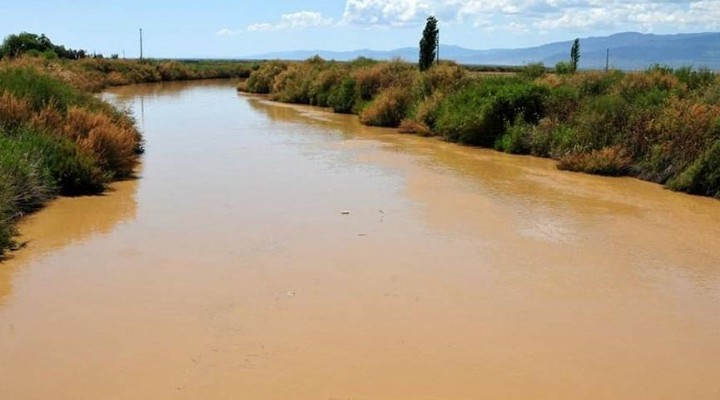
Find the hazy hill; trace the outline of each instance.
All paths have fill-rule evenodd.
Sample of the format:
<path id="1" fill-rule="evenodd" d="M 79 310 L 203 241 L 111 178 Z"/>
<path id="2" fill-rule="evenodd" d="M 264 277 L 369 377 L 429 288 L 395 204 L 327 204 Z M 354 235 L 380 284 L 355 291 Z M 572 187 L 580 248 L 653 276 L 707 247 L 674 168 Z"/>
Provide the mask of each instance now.
<path id="1" fill-rule="evenodd" d="M 660 35 L 626 32 L 604 37 L 595 37 L 581 38 L 581 68 L 604 68 L 606 58 L 606 50 L 610 48 L 610 65 L 615 68 L 626 69 L 642 69 L 656 63 L 673 66 L 693 65 L 698 67 L 702 66 L 720 70 L 720 33 L 707 33 Z M 513 49 L 474 50 L 450 45 L 441 45 L 440 51 L 442 59 L 449 59 L 466 64 L 507 65 L 522 65 L 535 62 L 542 62 L 549 66 L 568 58 L 572 40 L 562 42 L 556 42 L 536 47 Z M 366 49 L 341 52 L 310 50 L 261 54 L 247 57 L 253 59 L 282 59 L 293 60 L 304 59 L 317 55 L 327 59 L 349 60 L 362 56 L 377 59 L 387 59 L 399 57 L 409 61 L 417 61 L 418 48 L 408 47 L 386 51 L 378 51 Z"/>

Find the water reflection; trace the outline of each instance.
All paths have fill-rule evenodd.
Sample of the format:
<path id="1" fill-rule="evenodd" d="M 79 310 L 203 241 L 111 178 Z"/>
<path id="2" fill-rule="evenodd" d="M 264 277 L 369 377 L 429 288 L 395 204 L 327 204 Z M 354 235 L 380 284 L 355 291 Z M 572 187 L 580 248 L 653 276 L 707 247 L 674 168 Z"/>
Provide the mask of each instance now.
<path id="1" fill-rule="evenodd" d="M 139 98 L 146 98 L 155 99 L 159 98 L 168 99 L 179 98 L 187 94 L 188 89 L 209 88 L 222 88 L 226 89 L 234 84 L 232 80 L 217 79 L 219 80 L 187 81 L 153 83 L 114 87 L 108 90 L 105 94 L 116 98 L 121 101 L 135 100 Z"/>
<path id="2" fill-rule="evenodd" d="M 434 227 L 455 233 L 461 227 L 470 237 L 493 231 L 500 237 L 530 240 L 524 246 L 540 245 L 537 251 L 544 253 L 548 244 L 574 244 L 589 251 L 600 249 L 597 256 L 601 257 L 605 249 L 610 249 L 629 266 L 655 268 L 680 268 L 699 284 L 705 285 L 710 280 L 720 279 L 720 260 L 715 250 L 720 244 L 720 201 L 668 191 L 658 185 L 629 178 L 611 178 L 559 171 L 552 160 L 508 155 L 488 150 L 460 146 L 435 139 L 399 134 L 391 130 L 362 126 L 354 116 L 332 114 L 318 108 L 278 104 L 261 97 L 240 94 L 241 98 L 257 111 L 277 122 L 308 126 L 315 129 L 293 129 L 298 134 L 317 135 L 318 130 L 357 140 L 344 144 L 350 147 L 363 146 L 356 142 L 378 143 L 382 150 L 360 152 L 356 159 L 360 163 L 393 165 L 402 162 L 388 157 L 388 150 L 402 159 L 406 194 L 424 208 L 423 218 Z M 678 236 L 671 232 L 687 232 Z M 438 173 L 428 174 L 428 168 Z"/>
<path id="3" fill-rule="evenodd" d="M 21 235 L 19 240 L 26 243 L 26 247 L 12 254 L 10 258 L 0 264 L 0 307 L 12 292 L 13 277 L 29 264 L 36 260 L 70 245 L 83 243 L 97 236 L 110 233 L 120 224 L 131 221 L 136 218 L 137 207 L 136 196 L 139 183 L 138 178 L 112 184 L 108 191 L 103 195 L 71 198 L 60 198 L 52 202 L 44 209 L 28 217 L 19 224 Z M 138 175 L 143 173 L 140 167 Z"/>

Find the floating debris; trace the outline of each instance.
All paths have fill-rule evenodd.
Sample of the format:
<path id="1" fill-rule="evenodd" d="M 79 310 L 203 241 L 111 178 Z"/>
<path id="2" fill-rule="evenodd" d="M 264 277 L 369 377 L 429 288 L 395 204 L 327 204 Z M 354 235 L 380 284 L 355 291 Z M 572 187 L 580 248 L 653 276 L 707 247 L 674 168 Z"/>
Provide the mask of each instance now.
<path id="1" fill-rule="evenodd" d="M 342 211 L 341 214 L 344 215 L 349 215 L 350 213 L 350 211 L 349 211 L 345 210 L 347 211 Z"/>

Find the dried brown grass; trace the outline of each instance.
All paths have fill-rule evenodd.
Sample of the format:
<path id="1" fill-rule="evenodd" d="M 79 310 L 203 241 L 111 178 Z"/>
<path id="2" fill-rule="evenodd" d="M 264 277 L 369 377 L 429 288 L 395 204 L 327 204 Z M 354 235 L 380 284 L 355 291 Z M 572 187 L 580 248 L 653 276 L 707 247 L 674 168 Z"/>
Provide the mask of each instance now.
<path id="1" fill-rule="evenodd" d="M 117 123 L 110 117 L 100 112 L 94 112 L 80 107 L 72 107 L 68 109 L 66 120 L 62 130 L 64 136 L 76 142 L 82 151 L 94 156 L 102 169 L 111 172 L 115 178 L 122 178 L 130 176 L 136 164 L 136 149 L 140 146 L 138 134 L 135 130 Z"/>
<path id="2" fill-rule="evenodd" d="M 586 153 L 575 153 L 566 155 L 560 158 L 558 165 L 558 169 L 611 176 L 621 176 L 627 174 L 632 164 L 632 159 L 621 146 L 612 146 Z"/>

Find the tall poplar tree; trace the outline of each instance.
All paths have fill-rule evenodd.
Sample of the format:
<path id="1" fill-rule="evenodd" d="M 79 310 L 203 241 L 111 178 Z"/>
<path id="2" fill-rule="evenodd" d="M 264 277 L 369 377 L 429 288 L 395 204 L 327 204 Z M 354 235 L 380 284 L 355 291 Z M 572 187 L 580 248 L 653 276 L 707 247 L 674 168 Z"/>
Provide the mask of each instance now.
<path id="1" fill-rule="evenodd" d="M 437 52 L 439 31 L 437 27 L 438 20 L 433 16 L 428 16 L 422 38 L 420 42 L 419 59 L 419 67 L 421 71 L 429 69 L 435 60 Z"/>
<path id="2" fill-rule="evenodd" d="M 580 39 L 576 38 L 573 43 L 571 50 L 570 59 L 571 57 L 571 72 L 574 73 L 577 71 L 579 61 L 580 57 L 580 47 L 579 40 Z"/>

